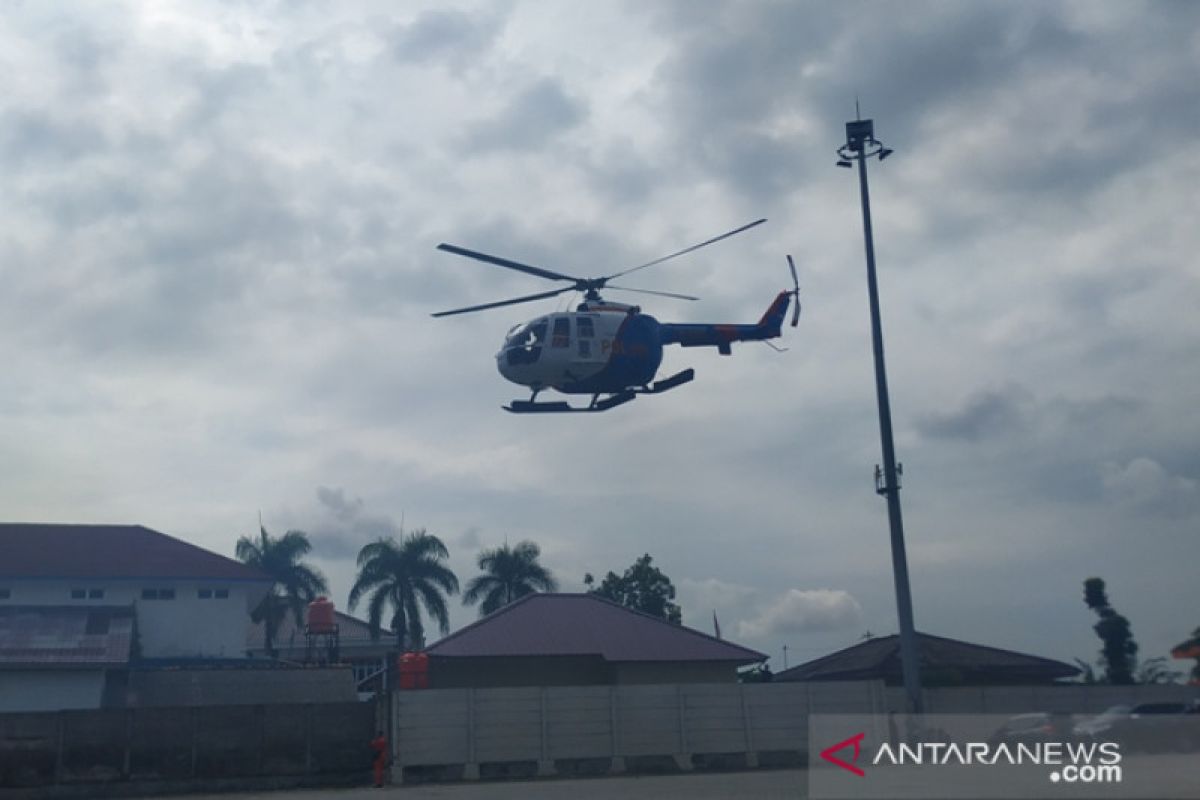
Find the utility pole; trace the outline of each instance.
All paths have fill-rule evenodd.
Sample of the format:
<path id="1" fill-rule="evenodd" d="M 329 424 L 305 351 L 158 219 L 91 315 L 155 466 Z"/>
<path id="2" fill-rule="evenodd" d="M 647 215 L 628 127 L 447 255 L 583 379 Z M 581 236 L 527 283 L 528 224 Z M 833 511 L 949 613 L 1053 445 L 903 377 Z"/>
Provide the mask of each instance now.
<path id="1" fill-rule="evenodd" d="M 878 409 L 883 459 L 883 467 L 876 466 L 876 492 L 886 498 L 889 522 L 895 588 L 900 631 L 900 649 L 903 677 L 910 713 L 919 714 L 922 710 L 918 655 L 899 495 L 902 468 L 896 463 L 884 356 L 866 164 L 868 159 L 877 156 L 881 162 L 893 153 L 873 136 L 873 120 L 857 119 L 846 123 L 847 142 L 838 149 L 838 166 L 850 169 L 857 160 L 865 246 Z"/>

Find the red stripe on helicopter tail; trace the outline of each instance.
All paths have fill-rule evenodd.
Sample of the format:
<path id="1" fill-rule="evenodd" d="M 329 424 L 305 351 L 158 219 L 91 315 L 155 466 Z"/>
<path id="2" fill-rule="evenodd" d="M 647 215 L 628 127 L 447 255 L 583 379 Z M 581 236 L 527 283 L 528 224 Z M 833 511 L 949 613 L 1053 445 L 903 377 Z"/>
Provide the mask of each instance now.
<path id="1" fill-rule="evenodd" d="M 777 322 L 781 324 L 786 311 L 787 306 L 790 296 L 790 292 L 782 291 L 776 298 L 764 314 L 758 323 L 758 326 L 766 326 L 774 322 L 773 317 L 778 317 Z"/>

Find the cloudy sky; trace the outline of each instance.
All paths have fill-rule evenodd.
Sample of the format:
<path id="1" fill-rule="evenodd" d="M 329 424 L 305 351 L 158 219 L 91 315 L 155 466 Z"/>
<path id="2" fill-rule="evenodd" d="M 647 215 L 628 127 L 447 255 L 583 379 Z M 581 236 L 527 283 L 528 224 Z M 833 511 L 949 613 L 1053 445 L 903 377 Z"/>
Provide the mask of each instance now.
<path id="1" fill-rule="evenodd" d="M 358 548 L 375 537 L 423 527 L 443 538 L 464 581 L 480 548 L 532 538 L 566 591 L 648 553 L 677 585 L 686 623 L 709 631 L 714 610 L 727 636 L 792 664 L 897 628 L 885 504 L 874 492 L 873 468 L 880 459 L 857 180 L 833 164 L 857 98 L 894 156 L 870 172 L 887 353 L 917 625 L 929 632 L 1061 658 L 1094 658 L 1099 645 L 1081 594 L 1085 577 L 1103 576 L 1147 657 L 1162 655 L 1200 623 L 1195 580 L 1200 547 L 1200 227 L 1195 222 L 1200 171 L 1200 5 L 1192 3 L 510 2 L 14 3 L 0 20 L 0 516 L 10 521 L 141 523 L 226 554 L 263 519 L 270 531 L 308 530 L 337 602 L 344 605 Z M 526 393 L 497 375 L 493 355 L 510 324 L 572 304 L 570 298 L 435 321 L 431 312 L 552 289 L 537 279 L 435 251 L 443 240 L 576 275 L 611 274 L 762 217 L 770 223 L 639 275 L 637 286 L 700 295 L 700 303 L 643 297 L 645 310 L 666 321 L 753 322 L 788 280 L 785 253 L 800 267 L 805 314 L 779 354 L 761 345 L 737 345 L 733 356 L 669 349 L 662 373 L 695 366 L 693 384 L 598 415 L 516 417 L 499 406 Z M 455 627 L 476 615 L 454 601 Z"/>

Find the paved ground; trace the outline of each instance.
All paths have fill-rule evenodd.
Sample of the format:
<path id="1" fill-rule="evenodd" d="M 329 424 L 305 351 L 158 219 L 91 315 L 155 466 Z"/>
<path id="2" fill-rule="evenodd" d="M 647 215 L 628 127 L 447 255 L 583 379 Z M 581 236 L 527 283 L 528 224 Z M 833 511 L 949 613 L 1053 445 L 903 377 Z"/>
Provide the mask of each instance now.
<path id="1" fill-rule="evenodd" d="M 607 798 L 626 800 L 724 800 L 728 798 L 751 798 L 755 800 L 794 800 L 807 797 L 807 775 L 804 769 L 788 769 L 637 777 L 606 777 L 568 780 L 488 781 L 391 787 L 378 790 L 370 788 L 310 790 L 185 796 L 187 800 L 371 800 L 375 798 L 398 800 L 551 800 L 601 800 Z M 1051 784 L 1047 776 L 1038 772 L 1036 785 L 1027 793 L 1013 790 L 1017 784 L 1001 782 L 1002 775 L 989 769 L 985 774 L 977 768 L 937 768 L 937 792 L 928 792 L 929 782 L 913 782 L 919 777 L 915 772 L 889 776 L 889 794 L 893 797 L 979 797 L 1010 798 L 1018 796 L 1070 797 L 1097 800 L 1101 798 L 1176 798 L 1188 800 L 1200 799 L 1200 758 L 1190 753 L 1166 755 L 1133 755 L 1121 760 L 1125 779 L 1112 785 Z M 864 796 L 858 790 L 824 795 L 845 797 Z M 883 767 L 875 777 L 883 780 Z"/>
<path id="2" fill-rule="evenodd" d="M 354 789 L 298 790 L 293 791 L 186 796 L 186 800 L 371 800 L 375 798 L 397 800 L 551 800 L 558 798 L 573 800 L 669 800 L 676 798 L 691 800 L 726 800 L 730 798 L 752 798 L 759 800 L 795 800 L 804 796 L 805 774 L 804 770 L 759 770 L 759 771 L 640 777 L 607 777 L 572 780 L 556 780 L 480 782 Z"/>

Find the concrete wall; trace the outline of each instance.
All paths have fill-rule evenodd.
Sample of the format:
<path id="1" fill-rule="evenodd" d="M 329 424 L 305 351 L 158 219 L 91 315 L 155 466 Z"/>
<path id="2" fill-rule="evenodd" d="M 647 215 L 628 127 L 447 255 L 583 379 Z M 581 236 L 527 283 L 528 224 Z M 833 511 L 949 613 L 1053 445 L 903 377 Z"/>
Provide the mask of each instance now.
<path id="1" fill-rule="evenodd" d="M 373 704 L 350 704 L 138 709 L 64 712 L 37 714 L 0 714 L 0 788 L 60 786 L 96 787 L 96 793 L 110 794 L 121 785 L 138 784 L 147 791 L 171 781 L 173 790 L 186 789 L 189 782 L 246 777 L 282 776 L 295 778 L 348 774 L 364 778 L 371 762 L 368 744 L 376 729 Z"/>
<path id="2" fill-rule="evenodd" d="M 817 710 L 836 709 L 851 714 L 883 711 L 885 700 L 882 684 L 775 684 L 745 685 L 721 683 L 713 684 L 642 685 L 425 690 L 396 692 L 393 696 L 395 761 L 400 770 L 438 765 L 463 764 L 466 777 L 477 777 L 488 765 L 517 762 L 534 764 L 538 774 L 551 774 L 581 760 L 608 759 L 616 772 L 625 769 L 627 760 L 665 760 L 682 769 L 690 769 L 698 758 L 741 753 L 741 765 L 756 766 L 760 752 L 782 751 L 797 755 L 807 749 L 807 715 Z"/>
<path id="3" fill-rule="evenodd" d="M 619 772 L 643 764 L 687 770 L 703 765 L 744 766 L 804 763 L 810 714 L 878 714 L 905 710 L 904 692 L 876 681 L 838 683 L 698 684 L 406 690 L 393 693 L 393 741 L 399 780 L 439 766 L 459 765 L 462 776 L 525 774 L 550 774 L 580 770 L 582 762 L 599 762 L 599 770 Z M 1114 704 L 1200 699 L 1200 687 L 1176 686 L 1105 687 L 1065 686 L 1061 687 L 997 687 L 932 689 L 925 692 L 926 710 L 931 713 L 1013 714 L 1040 711 L 1080 714 L 1097 713 Z"/>
<path id="4" fill-rule="evenodd" d="M 982 687 L 961 687 L 930 689 L 924 690 L 924 706 L 927 713 L 1017 714 L 1033 711 L 1073 714 L 1095 714 L 1117 704 L 1133 705 L 1152 702 L 1187 701 L 1200 698 L 1200 687 L 1181 685 L 1112 686 L 1106 685 L 1066 685 L 1056 686 Z M 888 688 L 888 708 L 898 711 L 906 710 L 905 696 L 902 688 Z"/>
<path id="5" fill-rule="evenodd" d="M 11 591 L 10 597 L 2 602 L 6 605 L 53 605 L 57 606 L 132 605 L 136 607 L 137 625 L 143 657 L 212 657 L 239 658 L 245 655 L 249 611 L 265 589 L 265 584 L 229 581 L 89 579 L 80 580 L 44 579 L 40 580 L 7 580 L 4 585 Z M 174 589 L 174 600 L 150 600 L 142 598 L 143 589 L 163 589 Z M 88 593 L 103 592 L 103 597 L 72 599 L 71 591 L 81 589 Z M 224 598 L 198 596 L 201 590 L 226 590 L 228 596 Z"/>
<path id="6" fill-rule="evenodd" d="M 105 683 L 105 673 L 102 669 L 84 670 L 6 670 L 0 671 L 0 712 L 25 712 L 50 711 L 62 709 L 97 709 L 101 706 Z"/>

